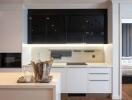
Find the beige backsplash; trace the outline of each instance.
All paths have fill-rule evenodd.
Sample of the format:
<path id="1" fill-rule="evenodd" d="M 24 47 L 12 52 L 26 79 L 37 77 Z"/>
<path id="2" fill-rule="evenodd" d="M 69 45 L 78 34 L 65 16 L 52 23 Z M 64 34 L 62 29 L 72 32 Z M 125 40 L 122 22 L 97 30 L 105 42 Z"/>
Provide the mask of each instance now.
<path id="1" fill-rule="evenodd" d="M 73 50 L 72 55 L 71 57 L 63 57 L 60 59 L 55 59 L 54 62 L 91 62 L 89 63 L 96 62 L 104 62 L 104 52 L 101 50 L 96 50 L 93 52 L 82 52 L 84 51 L 78 52 L 74 52 Z M 95 58 L 92 58 L 93 55 L 95 55 Z"/>
<path id="2" fill-rule="evenodd" d="M 51 50 L 72 50 L 72 56 L 70 57 L 63 57 L 60 59 L 54 59 L 54 62 L 85 62 L 94 63 L 92 62 L 101 63 L 105 63 L 103 62 L 111 64 L 112 62 L 112 45 L 110 44 L 105 44 L 107 45 L 100 46 L 96 45 L 98 46 L 91 46 L 83 48 L 84 47 L 54 47 L 56 46 L 52 47 L 36 47 L 26 46 L 24 47 L 23 45 L 22 56 L 22 65 L 24 65 L 29 64 L 31 60 L 36 61 L 39 59 L 44 60 L 42 61 L 49 60 L 51 57 L 50 58 Z M 83 52 L 86 50 L 94 50 L 94 52 Z M 80 50 L 82 52 L 73 52 L 76 50 Z M 95 58 L 92 58 L 92 55 L 95 55 Z"/>
<path id="3" fill-rule="evenodd" d="M 44 61 L 47 60 L 51 59 L 50 58 L 50 52 L 47 48 L 37 47 L 33 47 L 31 51 L 32 59 L 32 60 L 36 60 L 40 59 Z"/>
<path id="4" fill-rule="evenodd" d="M 63 57 L 60 59 L 54 59 L 54 62 L 91 62 L 89 63 L 96 62 L 104 62 L 105 61 L 104 58 L 104 50 L 103 49 L 101 50 L 94 50 L 94 52 L 84 52 L 84 50 L 81 50 L 81 52 L 76 52 L 72 51 L 72 56 L 70 57 Z M 32 52 L 31 50 L 32 54 L 31 53 L 32 57 L 32 60 L 36 60 L 41 59 L 42 60 L 46 60 L 50 59 L 50 56 L 51 50 L 44 48 L 40 47 L 42 48 L 37 48 L 39 47 L 35 48 L 36 47 L 32 48 Z M 95 55 L 95 58 L 92 58 L 92 55 Z"/>

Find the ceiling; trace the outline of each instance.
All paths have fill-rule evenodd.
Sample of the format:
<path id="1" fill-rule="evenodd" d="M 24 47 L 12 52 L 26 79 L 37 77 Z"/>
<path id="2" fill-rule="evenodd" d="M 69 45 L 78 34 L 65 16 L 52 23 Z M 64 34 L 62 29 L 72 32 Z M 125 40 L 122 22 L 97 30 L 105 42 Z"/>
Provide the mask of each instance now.
<path id="1" fill-rule="evenodd" d="M 0 0 L 0 4 L 11 4 L 16 3 L 21 4 L 25 1 L 23 0 Z"/>
<path id="2" fill-rule="evenodd" d="M 16 4 L 21 4 L 25 2 L 26 3 L 38 3 L 36 4 L 43 3 L 53 3 L 51 4 L 56 3 L 104 3 L 109 1 L 111 0 L 0 0 L 0 4 L 7 4 L 5 3 L 11 4 L 15 3 Z"/>

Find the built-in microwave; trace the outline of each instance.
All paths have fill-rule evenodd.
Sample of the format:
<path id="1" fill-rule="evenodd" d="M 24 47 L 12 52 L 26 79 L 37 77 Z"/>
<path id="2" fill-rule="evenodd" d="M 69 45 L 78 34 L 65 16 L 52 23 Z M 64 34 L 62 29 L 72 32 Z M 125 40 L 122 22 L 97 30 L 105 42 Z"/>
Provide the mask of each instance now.
<path id="1" fill-rule="evenodd" d="M 21 53 L 0 53 L 0 68 L 21 68 Z"/>

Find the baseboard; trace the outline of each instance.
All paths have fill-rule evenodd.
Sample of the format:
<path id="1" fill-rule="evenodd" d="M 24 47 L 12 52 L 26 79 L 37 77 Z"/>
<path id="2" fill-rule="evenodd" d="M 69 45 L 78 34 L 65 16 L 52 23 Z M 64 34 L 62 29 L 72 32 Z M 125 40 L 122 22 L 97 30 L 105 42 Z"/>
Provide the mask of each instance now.
<path id="1" fill-rule="evenodd" d="M 122 100 L 122 98 L 118 95 L 112 95 L 112 100 Z"/>
<path id="2" fill-rule="evenodd" d="M 68 96 L 86 96 L 86 94 L 84 93 L 68 93 Z"/>

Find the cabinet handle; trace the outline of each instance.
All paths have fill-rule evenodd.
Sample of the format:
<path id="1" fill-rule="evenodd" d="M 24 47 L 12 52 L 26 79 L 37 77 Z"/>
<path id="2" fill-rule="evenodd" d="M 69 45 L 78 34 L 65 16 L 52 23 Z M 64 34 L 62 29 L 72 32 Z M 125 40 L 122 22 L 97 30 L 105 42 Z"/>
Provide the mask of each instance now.
<path id="1" fill-rule="evenodd" d="M 108 73 L 88 73 L 91 74 L 110 74 Z"/>
<path id="2" fill-rule="evenodd" d="M 66 68 L 64 67 L 58 67 L 52 66 L 51 69 L 54 68 Z"/>
<path id="3" fill-rule="evenodd" d="M 82 67 L 84 66 L 77 67 L 67 66 L 67 68 L 88 68 L 86 67 Z"/>
<path id="4" fill-rule="evenodd" d="M 88 80 L 91 81 L 110 81 L 108 80 Z"/>

